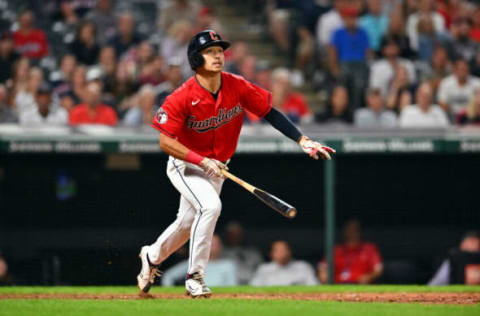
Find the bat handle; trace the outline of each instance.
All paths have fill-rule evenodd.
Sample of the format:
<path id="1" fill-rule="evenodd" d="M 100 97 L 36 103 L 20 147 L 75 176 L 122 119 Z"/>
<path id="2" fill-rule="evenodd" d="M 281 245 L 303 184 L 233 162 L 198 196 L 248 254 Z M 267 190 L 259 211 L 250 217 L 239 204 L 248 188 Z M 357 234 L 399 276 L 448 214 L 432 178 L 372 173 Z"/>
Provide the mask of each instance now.
<path id="1" fill-rule="evenodd" d="M 222 174 L 227 178 L 235 182 L 244 188 L 248 191 L 252 193 L 253 193 L 256 188 L 256 187 L 248 183 L 232 174 L 226 170 L 225 169 L 221 169 Z"/>

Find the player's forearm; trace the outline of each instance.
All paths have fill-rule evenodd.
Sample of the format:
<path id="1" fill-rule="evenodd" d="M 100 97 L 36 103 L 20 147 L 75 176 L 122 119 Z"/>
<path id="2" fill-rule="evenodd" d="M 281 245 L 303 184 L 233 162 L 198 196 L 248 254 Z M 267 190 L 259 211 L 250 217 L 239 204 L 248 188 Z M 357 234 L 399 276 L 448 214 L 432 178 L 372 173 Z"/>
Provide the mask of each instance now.
<path id="1" fill-rule="evenodd" d="M 289 138 L 296 142 L 300 140 L 302 134 L 298 128 L 283 114 L 275 108 L 272 108 L 268 114 L 263 118 L 267 121 L 276 129 Z"/>
<path id="2" fill-rule="evenodd" d="M 175 158 L 183 160 L 197 164 L 204 158 L 193 152 L 175 139 L 160 133 L 159 142 L 160 148 L 167 154 Z M 193 155 L 193 160 L 192 158 Z"/>

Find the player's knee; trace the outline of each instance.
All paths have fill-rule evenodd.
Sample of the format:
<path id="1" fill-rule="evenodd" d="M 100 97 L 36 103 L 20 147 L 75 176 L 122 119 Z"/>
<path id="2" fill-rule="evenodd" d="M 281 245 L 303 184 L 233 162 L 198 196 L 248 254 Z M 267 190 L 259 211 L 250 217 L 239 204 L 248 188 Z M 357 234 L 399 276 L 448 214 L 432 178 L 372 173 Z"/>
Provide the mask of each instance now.
<path id="1" fill-rule="evenodd" d="M 222 206 L 220 199 L 218 199 L 218 200 L 211 203 L 205 207 L 203 211 L 204 213 L 214 217 L 218 217 L 220 214 Z"/>
<path id="2" fill-rule="evenodd" d="M 193 223 L 195 217 L 193 216 L 195 215 L 186 215 L 179 224 L 178 229 L 182 231 L 189 231 Z"/>

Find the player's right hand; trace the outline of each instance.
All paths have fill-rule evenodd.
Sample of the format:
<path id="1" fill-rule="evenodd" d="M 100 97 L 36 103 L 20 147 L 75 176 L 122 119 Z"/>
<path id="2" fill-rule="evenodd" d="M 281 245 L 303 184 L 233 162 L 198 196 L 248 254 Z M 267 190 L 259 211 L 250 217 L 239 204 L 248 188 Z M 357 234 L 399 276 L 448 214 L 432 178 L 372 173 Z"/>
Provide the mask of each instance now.
<path id="1" fill-rule="evenodd" d="M 221 170 L 224 169 L 224 170 L 228 170 L 227 166 L 221 162 L 217 160 L 208 158 L 205 158 L 201 161 L 200 166 L 205 172 L 207 176 L 211 178 L 211 177 L 224 178 L 224 176 Z"/>

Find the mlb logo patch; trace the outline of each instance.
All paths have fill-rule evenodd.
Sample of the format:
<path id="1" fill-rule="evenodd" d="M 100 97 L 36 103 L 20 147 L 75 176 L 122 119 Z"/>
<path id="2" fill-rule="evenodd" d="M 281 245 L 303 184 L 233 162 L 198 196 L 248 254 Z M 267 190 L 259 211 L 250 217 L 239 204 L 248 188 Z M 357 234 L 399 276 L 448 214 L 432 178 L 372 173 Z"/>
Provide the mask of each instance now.
<path id="1" fill-rule="evenodd" d="M 155 116 L 156 121 L 160 124 L 165 124 L 167 122 L 168 118 L 168 115 L 161 107 L 157 112 Z"/>

